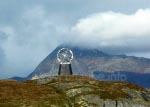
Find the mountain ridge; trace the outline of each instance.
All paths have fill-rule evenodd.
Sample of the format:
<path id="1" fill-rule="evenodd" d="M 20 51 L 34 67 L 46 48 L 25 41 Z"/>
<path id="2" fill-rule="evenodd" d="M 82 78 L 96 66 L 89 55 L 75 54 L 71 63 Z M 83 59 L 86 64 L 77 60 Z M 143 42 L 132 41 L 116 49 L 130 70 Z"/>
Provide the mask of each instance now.
<path id="1" fill-rule="evenodd" d="M 122 73 L 124 72 L 128 72 L 135 73 L 135 76 L 138 72 L 139 76 L 141 74 L 150 74 L 150 59 L 140 57 L 121 55 L 113 55 L 105 53 L 97 49 L 83 48 L 79 47 L 75 47 L 63 45 L 59 46 L 55 49 L 40 63 L 30 75 L 28 75 L 26 79 L 31 79 L 35 77 L 35 76 L 41 78 L 48 76 L 53 76 L 58 75 L 59 62 L 57 60 L 57 52 L 62 48 L 69 48 L 73 51 L 74 57 L 74 58 L 71 64 L 72 64 L 73 73 L 76 75 L 83 75 L 93 77 L 97 79 L 94 75 L 96 72 L 103 73 L 101 72 L 111 73 L 118 72 Z M 142 85 L 142 83 L 139 84 L 135 79 L 135 83 L 145 87 L 150 87 L 150 85 L 148 84 L 150 81 L 149 79 L 147 85 Z M 134 74 L 132 77 L 127 73 L 126 77 L 134 78 Z M 142 76 L 141 79 L 144 79 L 144 76 Z M 130 82 L 132 81 L 127 81 Z"/>

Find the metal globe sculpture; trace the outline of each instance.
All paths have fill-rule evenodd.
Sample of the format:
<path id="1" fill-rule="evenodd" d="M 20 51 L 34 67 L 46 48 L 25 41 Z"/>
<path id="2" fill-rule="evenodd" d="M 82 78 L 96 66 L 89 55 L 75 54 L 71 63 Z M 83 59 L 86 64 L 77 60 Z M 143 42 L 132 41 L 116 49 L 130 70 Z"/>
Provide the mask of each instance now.
<path id="1" fill-rule="evenodd" d="M 59 70 L 58 75 L 72 75 L 73 73 L 72 74 L 71 62 L 73 59 L 73 53 L 70 49 L 66 48 L 63 48 L 59 50 L 57 54 L 57 60 L 59 61 L 60 65 L 59 66 Z"/>
<path id="2" fill-rule="evenodd" d="M 70 49 L 66 48 L 62 48 L 62 49 L 58 51 L 57 58 L 57 59 L 60 63 L 61 64 L 70 64 L 72 59 L 73 59 L 73 53 Z"/>

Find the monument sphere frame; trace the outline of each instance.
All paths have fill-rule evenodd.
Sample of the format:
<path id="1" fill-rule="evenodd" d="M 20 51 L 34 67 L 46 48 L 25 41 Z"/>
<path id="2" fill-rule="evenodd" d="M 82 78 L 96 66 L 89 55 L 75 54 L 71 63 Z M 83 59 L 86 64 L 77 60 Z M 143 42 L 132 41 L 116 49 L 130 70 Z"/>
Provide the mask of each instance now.
<path id="1" fill-rule="evenodd" d="M 68 48 L 63 48 L 59 50 L 57 54 L 57 59 L 60 63 L 61 64 L 70 64 L 73 58 L 73 52 Z"/>

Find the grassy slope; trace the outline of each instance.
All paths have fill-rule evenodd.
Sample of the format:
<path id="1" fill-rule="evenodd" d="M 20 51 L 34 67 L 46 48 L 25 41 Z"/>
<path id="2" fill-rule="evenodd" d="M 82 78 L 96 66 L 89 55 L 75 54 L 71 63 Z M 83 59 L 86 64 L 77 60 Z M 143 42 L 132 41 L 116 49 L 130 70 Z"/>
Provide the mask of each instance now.
<path id="1" fill-rule="evenodd" d="M 64 93 L 59 92 L 59 91 L 52 87 L 48 87 L 44 85 L 36 85 L 28 83 L 22 83 L 15 81 L 6 80 L 4 81 L 0 81 L 0 107 L 19 107 L 28 106 L 32 105 L 32 107 L 47 107 L 49 105 L 65 105 L 66 101 L 64 100 L 66 100 L 63 94 Z M 59 99 L 59 103 L 58 101 Z"/>
<path id="2" fill-rule="evenodd" d="M 50 107 L 50 105 L 55 105 L 59 107 L 66 107 L 66 105 L 71 106 L 72 103 L 73 105 L 78 107 L 79 105 L 76 103 L 78 99 L 82 96 L 91 95 L 95 95 L 102 99 L 108 99 L 117 100 L 123 98 L 130 98 L 130 95 L 124 91 L 122 91 L 126 88 L 138 91 L 138 92 L 142 92 L 146 91 L 146 90 L 136 85 L 127 83 L 125 82 L 111 82 L 97 81 L 91 78 L 83 76 L 59 76 L 57 77 L 47 78 L 39 80 L 27 81 L 21 83 L 16 81 L 10 80 L 1 80 L 0 83 L 0 107 Z"/>

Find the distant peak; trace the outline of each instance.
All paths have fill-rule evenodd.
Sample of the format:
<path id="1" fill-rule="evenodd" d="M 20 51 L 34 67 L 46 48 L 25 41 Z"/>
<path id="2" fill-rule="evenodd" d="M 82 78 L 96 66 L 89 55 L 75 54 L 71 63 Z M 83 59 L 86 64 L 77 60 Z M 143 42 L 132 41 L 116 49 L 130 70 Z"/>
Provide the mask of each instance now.
<path id="1" fill-rule="evenodd" d="M 92 48 L 88 48 L 76 46 L 72 46 L 66 45 L 62 44 L 64 45 L 60 45 L 57 47 L 56 48 L 51 54 L 52 55 L 57 54 L 58 51 L 63 48 L 68 48 L 72 50 L 75 56 L 80 57 L 92 57 L 90 56 L 95 57 L 109 56 L 109 54 L 103 52 L 97 49 Z"/>

